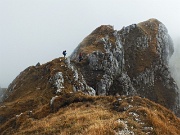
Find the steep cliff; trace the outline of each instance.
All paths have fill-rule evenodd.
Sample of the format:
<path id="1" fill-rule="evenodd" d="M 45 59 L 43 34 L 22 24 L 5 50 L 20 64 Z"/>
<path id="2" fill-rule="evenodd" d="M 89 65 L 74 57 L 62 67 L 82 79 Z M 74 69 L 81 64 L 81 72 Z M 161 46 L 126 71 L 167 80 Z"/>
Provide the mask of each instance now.
<path id="1" fill-rule="evenodd" d="M 80 52 L 83 53 L 84 59 L 80 64 L 77 64 L 79 67 L 88 85 L 95 89 L 97 95 L 113 95 L 117 94 L 122 95 L 139 95 L 161 104 L 166 107 L 172 110 L 177 114 L 179 114 L 179 106 L 180 102 L 179 97 L 179 90 L 174 80 L 171 76 L 168 65 L 169 58 L 173 53 L 173 44 L 171 39 L 166 28 L 162 23 L 155 19 L 151 19 L 149 20 L 138 24 L 134 24 L 126 27 L 123 27 L 120 31 L 114 30 L 112 26 L 106 25 L 101 26 L 95 30 L 81 42 L 70 57 L 72 61 L 77 61 L 78 55 Z"/>

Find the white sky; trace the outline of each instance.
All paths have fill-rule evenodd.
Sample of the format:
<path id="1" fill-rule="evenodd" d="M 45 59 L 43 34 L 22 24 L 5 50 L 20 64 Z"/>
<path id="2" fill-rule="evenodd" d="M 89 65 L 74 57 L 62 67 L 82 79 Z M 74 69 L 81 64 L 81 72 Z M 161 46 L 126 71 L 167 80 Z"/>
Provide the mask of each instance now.
<path id="1" fill-rule="evenodd" d="M 19 73 L 29 66 L 34 65 L 38 62 L 45 63 L 55 58 L 62 56 L 62 51 L 66 49 L 69 56 L 72 52 L 81 41 L 96 28 L 103 24 L 112 25 L 119 31 L 124 26 L 145 21 L 151 18 L 155 18 L 165 24 L 170 34 L 174 41 L 179 40 L 180 36 L 179 32 L 180 28 L 180 0 L 0 0 L 0 87 L 7 87 Z"/>

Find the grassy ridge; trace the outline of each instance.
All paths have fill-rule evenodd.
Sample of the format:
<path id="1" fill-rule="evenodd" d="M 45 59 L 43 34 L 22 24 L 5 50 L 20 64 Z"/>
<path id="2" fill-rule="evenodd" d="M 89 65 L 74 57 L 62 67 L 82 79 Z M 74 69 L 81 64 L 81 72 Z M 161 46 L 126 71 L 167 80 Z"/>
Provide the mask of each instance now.
<path id="1" fill-rule="evenodd" d="M 72 135 L 76 134 L 101 135 L 111 135 L 118 133 L 122 133 L 147 134 L 155 134 L 160 135 L 164 134 L 173 135 L 180 134 L 180 119 L 175 116 L 172 112 L 160 105 L 150 101 L 150 100 L 138 97 L 128 97 L 96 96 L 89 96 L 79 92 L 77 93 L 67 93 L 60 96 L 55 99 L 52 105 L 48 104 L 41 106 L 35 110 L 30 113 L 26 111 L 19 115 L 14 117 L 10 120 L 4 124 L 0 126 L 1 134 L 13 134 L 17 135 L 36 134 L 49 134 Z"/>

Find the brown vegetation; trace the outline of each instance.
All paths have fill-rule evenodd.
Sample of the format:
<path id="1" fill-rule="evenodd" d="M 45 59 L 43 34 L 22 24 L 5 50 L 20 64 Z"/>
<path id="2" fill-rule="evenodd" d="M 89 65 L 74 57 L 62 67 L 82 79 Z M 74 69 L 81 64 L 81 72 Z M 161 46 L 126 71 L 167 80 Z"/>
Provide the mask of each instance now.
<path id="1" fill-rule="evenodd" d="M 180 119 L 174 115 L 171 111 L 160 105 L 147 99 L 136 96 L 129 97 L 127 96 L 90 96 L 78 91 L 74 92 L 73 87 L 81 84 L 77 82 L 83 80 L 80 73 L 78 77 L 79 80 L 75 80 L 73 71 L 68 66 L 64 58 L 57 58 L 45 64 L 37 66 L 32 66 L 23 71 L 12 83 L 8 91 L 8 97 L 4 102 L 0 104 L 0 134 L 5 135 L 37 135 L 41 134 L 50 135 L 104 135 L 125 134 L 146 135 L 148 134 L 153 135 L 180 135 Z M 79 51 L 88 54 L 99 50 L 103 52 L 104 50 L 104 42 L 102 42 L 102 38 L 109 36 L 107 42 L 111 42 L 113 47 L 115 44 L 114 29 L 110 26 L 101 26 L 92 32 L 88 37 L 83 40 Z M 145 51 L 140 51 L 135 48 L 136 54 L 134 58 L 133 55 L 128 49 L 133 49 L 126 46 L 124 48 L 128 55 L 125 54 L 125 60 L 131 58 L 135 70 L 129 69 L 129 76 L 131 77 L 138 73 L 143 72 L 147 67 L 151 66 L 152 62 L 156 56 L 155 51 L 156 53 L 155 39 L 152 35 L 152 39 L 149 43 L 149 48 Z M 88 68 L 88 62 L 86 57 L 81 63 L 73 61 L 74 65 L 76 65 L 78 70 L 81 67 L 86 75 L 86 83 L 90 86 L 95 87 L 96 83 L 102 78 L 101 74 L 103 71 L 94 72 L 89 75 Z M 128 46 L 128 42 L 133 43 L 133 39 L 136 38 L 137 34 L 141 35 L 143 32 L 149 35 L 158 34 L 150 30 L 151 27 L 146 27 L 146 22 L 138 24 L 138 27 L 126 41 Z M 64 79 L 63 90 L 57 94 L 57 90 L 50 80 L 57 72 L 62 72 Z M 160 92 L 164 91 L 164 87 L 158 83 L 156 90 Z M 157 93 L 159 103 L 165 102 L 160 93 Z M 152 25 L 152 29 L 157 29 L 157 25 Z M 88 79 L 93 76 L 98 76 L 94 79 Z M 151 55 L 147 59 L 145 55 Z M 157 20 L 149 20 L 153 22 Z"/>
<path id="2" fill-rule="evenodd" d="M 49 103 L 39 107 L 31 112 L 27 111 L 19 111 L 19 115 L 13 115 L 10 119 L 0 126 L 0 134 L 13 134 L 17 135 L 36 134 L 45 134 L 49 135 L 53 134 L 68 135 L 78 135 L 82 134 L 95 135 L 111 135 L 115 134 L 119 132 L 133 132 L 136 134 L 142 134 L 142 135 L 147 133 L 160 135 L 164 134 L 173 135 L 180 134 L 180 119 L 175 116 L 172 112 L 161 106 L 147 99 L 143 99 L 139 97 L 127 97 L 123 96 L 119 97 L 105 96 L 89 96 L 80 92 L 76 93 L 67 93 L 60 96 L 55 99 L 52 106 L 49 105 Z"/>
<path id="3" fill-rule="evenodd" d="M 104 41 L 103 43 L 102 38 L 106 37 L 107 35 L 109 39 L 109 43 L 110 42 L 114 44 L 115 42 L 115 38 L 113 34 L 114 32 L 114 30 L 112 26 L 103 25 L 101 26 L 96 29 L 89 35 L 80 43 L 81 48 L 80 48 L 79 52 L 83 52 L 85 54 L 89 54 L 93 52 L 94 51 L 96 51 L 105 52 L 104 47 Z"/>

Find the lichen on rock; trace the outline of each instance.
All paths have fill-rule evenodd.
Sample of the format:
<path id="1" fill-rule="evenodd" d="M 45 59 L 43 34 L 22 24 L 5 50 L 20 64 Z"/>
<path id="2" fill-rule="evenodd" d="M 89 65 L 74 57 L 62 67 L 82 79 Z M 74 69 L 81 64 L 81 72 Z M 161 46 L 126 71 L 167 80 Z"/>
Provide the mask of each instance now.
<path id="1" fill-rule="evenodd" d="M 114 95 L 118 94 L 123 95 L 139 95 L 147 98 L 163 105 L 172 110 L 177 114 L 180 107 L 179 105 L 178 88 L 176 84 L 169 71 L 168 63 L 169 59 L 173 53 L 173 44 L 171 39 L 165 26 L 159 21 L 155 19 L 150 19 L 146 21 L 138 24 L 133 24 L 123 28 L 119 31 L 115 30 L 108 25 L 103 25 L 99 27 L 95 30 L 88 36 L 82 41 L 72 54 L 70 59 L 75 62 L 77 57 L 80 52 L 84 53 L 84 60 L 79 64 L 79 68 L 87 84 L 96 90 L 96 94 L 101 95 Z M 101 49 L 98 47 L 101 46 Z"/>
<path id="2" fill-rule="evenodd" d="M 57 89 L 56 92 L 56 93 L 60 93 L 64 87 L 63 84 L 64 84 L 64 80 L 62 72 L 58 72 L 51 78 L 50 78 L 49 82 L 53 83 L 53 86 Z"/>

